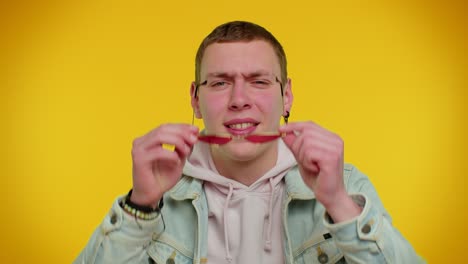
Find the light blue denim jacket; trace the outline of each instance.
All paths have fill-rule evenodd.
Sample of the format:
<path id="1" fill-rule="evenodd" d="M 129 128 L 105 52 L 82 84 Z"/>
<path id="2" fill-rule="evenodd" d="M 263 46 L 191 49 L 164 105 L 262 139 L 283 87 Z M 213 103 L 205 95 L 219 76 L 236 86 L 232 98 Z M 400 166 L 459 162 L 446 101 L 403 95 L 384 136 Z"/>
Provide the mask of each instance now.
<path id="1" fill-rule="evenodd" d="M 418 263 L 424 262 L 415 252 L 412 247 L 392 225 L 390 216 L 385 210 L 374 188 L 368 178 L 351 165 L 346 164 L 344 170 L 344 181 L 348 192 L 356 203 L 363 207 L 362 213 L 357 217 L 348 221 L 336 224 L 332 223 L 323 206 L 315 199 L 314 194 L 303 182 L 297 167 L 293 167 L 284 178 L 286 194 L 282 203 L 284 259 L 285 263 Z M 207 247 L 208 213 L 207 203 L 203 188 L 202 181 L 184 175 L 174 188 L 165 194 L 162 212 L 157 219 L 149 221 L 137 220 L 123 211 L 119 204 L 120 196 L 114 203 L 109 213 L 93 234 L 89 242 L 74 263 L 207 263 Z"/>

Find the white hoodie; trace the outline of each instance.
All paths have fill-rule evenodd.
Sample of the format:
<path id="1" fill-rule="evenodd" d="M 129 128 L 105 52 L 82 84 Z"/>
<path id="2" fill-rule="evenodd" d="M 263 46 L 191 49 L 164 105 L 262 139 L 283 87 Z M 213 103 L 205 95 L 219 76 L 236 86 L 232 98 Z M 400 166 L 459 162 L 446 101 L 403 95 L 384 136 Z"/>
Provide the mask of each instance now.
<path id="1" fill-rule="evenodd" d="M 219 174 L 212 159 L 209 145 L 201 142 L 196 144 L 183 170 L 184 174 L 204 181 L 204 189 L 206 194 L 209 212 L 208 227 L 208 263 L 284 263 L 282 229 L 281 204 L 284 192 L 284 183 L 283 178 L 288 170 L 297 164 L 293 155 L 282 140 L 278 140 L 278 158 L 275 166 L 250 186 L 246 186 L 234 180 L 229 179 Z"/>

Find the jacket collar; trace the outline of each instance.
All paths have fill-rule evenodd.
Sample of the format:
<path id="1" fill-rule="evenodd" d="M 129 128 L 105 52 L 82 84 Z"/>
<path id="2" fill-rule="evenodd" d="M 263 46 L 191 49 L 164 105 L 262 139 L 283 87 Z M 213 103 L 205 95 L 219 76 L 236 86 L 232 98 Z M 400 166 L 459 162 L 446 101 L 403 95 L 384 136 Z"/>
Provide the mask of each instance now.
<path id="1" fill-rule="evenodd" d="M 203 190 L 201 189 L 203 188 L 202 181 L 198 179 L 196 179 L 192 177 L 183 175 L 179 181 L 169 192 L 170 197 L 176 200 L 181 200 L 192 199 L 192 200 L 200 196 Z"/>
<path id="2" fill-rule="evenodd" d="M 287 195 L 291 197 L 292 199 L 301 200 L 310 200 L 315 198 L 315 195 L 311 189 L 305 184 L 299 171 L 298 166 L 295 166 L 286 174 L 285 179 L 285 183 Z"/>

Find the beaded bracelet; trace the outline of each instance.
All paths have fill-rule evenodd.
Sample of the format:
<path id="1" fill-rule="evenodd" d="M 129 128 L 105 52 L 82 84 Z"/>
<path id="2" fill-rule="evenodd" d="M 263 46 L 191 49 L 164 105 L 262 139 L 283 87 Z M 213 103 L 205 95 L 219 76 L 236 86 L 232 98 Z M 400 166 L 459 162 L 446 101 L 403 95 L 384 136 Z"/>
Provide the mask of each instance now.
<path id="1" fill-rule="evenodd" d="M 147 220 L 151 220 L 155 219 L 159 215 L 160 211 L 163 206 L 163 199 L 160 200 L 157 208 L 153 208 L 148 206 L 144 206 L 138 205 L 132 202 L 131 202 L 130 198 L 132 193 L 131 189 L 125 198 L 121 200 L 120 205 L 125 212 L 135 217 L 135 219 Z"/>

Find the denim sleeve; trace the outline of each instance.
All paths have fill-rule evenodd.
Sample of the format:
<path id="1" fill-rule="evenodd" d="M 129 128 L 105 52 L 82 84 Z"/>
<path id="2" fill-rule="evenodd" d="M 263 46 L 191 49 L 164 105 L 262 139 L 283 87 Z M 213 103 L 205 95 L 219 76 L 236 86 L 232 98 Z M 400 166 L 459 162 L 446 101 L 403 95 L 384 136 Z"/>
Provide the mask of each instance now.
<path id="1" fill-rule="evenodd" d="M 150 263 L 146 249 L 152 241 L 154 236 L 158 236 L 163 229 L 163 225 L 160 216 L 153 220 L 137 220 L 123 211 L 118 202 L 124 197 L 117 198 L 108 214 L 106 216 L 101 224 L 94 232 L 88 243 L 81 253 L 73 263 L 76 264 L 109 263 Z"/>
<path id="2" fill-rule="evenodd" d="M 334 238 L 336 244 L 343 253 L 347 263 L 426 263 L 423 259 L 418 256 L 410 244 L 392 224 L 391 217 L 386 211 L 375 189 L 367 177 L 352 166 L 348 165 L 345 168 L 345 181 L 348 192 L 356 203 L 363 208 L 362 212 L 359 216 L 344 222 L 334 224 L 326 213 L 324 217 L 324 223 Z"/>

